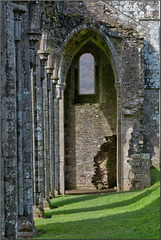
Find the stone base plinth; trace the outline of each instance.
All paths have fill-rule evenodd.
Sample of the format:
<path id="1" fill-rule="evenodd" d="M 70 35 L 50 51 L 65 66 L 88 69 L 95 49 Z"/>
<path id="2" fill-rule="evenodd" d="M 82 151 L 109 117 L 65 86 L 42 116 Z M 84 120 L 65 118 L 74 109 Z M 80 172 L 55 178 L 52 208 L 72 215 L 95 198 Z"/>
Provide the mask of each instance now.
<path id="1" fill-rule="evenodd" d="M 43 209 L 50 208 L 50 200 L 48 200 L 44 198 L 43 201 Z"/>
<path id="2" fill-rule="evenodd" d="M 51 191 L 50 194 L 50 199 L 55 198 L 55 194 L 54 191 Z"/>
<path id="3" fill-rule="evenodd" d="M 43 218 L 44 216 L 44 211 L 43 207 L 39 206 L 35 206 L 34 204 L 33 209 L 33 218 Z"/>
<path id="4" fill-rule="evenodd" d="M 28 219 L 27 217 L 23 216 L 21 216 L 18 220 L 18 238 L 34 238 L 37 232 L 36 227 L 35 229 L 34 223 L 33 221 Z"/>

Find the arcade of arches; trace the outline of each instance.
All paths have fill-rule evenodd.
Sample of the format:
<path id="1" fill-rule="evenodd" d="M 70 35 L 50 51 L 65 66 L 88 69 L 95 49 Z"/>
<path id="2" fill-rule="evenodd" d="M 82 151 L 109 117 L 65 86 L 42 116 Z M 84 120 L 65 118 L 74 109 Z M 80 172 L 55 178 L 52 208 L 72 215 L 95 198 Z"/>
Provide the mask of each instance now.
<path id="1" fill-rule="evenodd" d="M 43 217 L 44 209 L 50 206 L 50 199 L 59 194 L 65 194 L 65 190 L 86 190 L 115 188 L 120 191 L 150 187 L 150 167 L 159 167 L 159 106 L 159 20 L 158 1 L 144 1 L 138 2 L 132 1 L 1 1 L 2 14 L 1 75 L 1 180 L 1 239 L 17 239 L 23 237 L 29 238 L 35 236 L 34 218 Z M 85 86 L 82 79 L 86 79 L 89 83 Z M 90 67 L 87 60 L 89 56 L 91 60 Z"/>

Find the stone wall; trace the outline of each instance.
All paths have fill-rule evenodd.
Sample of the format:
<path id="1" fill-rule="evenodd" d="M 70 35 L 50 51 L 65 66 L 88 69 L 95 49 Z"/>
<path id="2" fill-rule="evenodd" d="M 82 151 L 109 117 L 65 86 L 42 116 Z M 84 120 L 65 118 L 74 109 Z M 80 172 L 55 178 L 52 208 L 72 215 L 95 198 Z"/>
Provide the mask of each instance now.
<path id="1" fill-rule="evenodd" d="M 159 114 L 159 109 L 158 96 L 156 99 L 156 94 L 159 94 L 159 55 L 159 30 L 158 1 L 148 1 L 144 2 L 134 1 L 108 1 L 80 2 L 74 1 L 76 2 L 62 2 L 57 5 L 58 11 L 61 12 L 59 20 L 59 24 L 64 21 L 69 23 L 67 27 L 63 26 L 57 33 L 53 40 L 54 45 L 59 37 L 59 41 L 63 41 L 64 31 L 66 35 L 70 34 L 70 29 L 80 26 L 86 22 L 90 25 L 91 23 L 98 27 L 102 23 L 102 31 L 106 25 L 110 30 L 109 35 L 114 35 L 118 32 L 118 35 L 129 36 L 139 36 L 144 38 L 144 49 L 142 53 L 142 62 L 144 69 L 142 73 L 144 78 L 144 86 L 146 98 L 144 104 L 145 108 L 144 115 L 144 151 L 152 154 L 151 165 L 159 168 L 159 128 L 158 124 Z M 155 98 L 155 111 L 153 107 L 147 113 L 146 109 L 149 101 Z M 155 126 L 149 126 L 147 119 L 151 118 L 150 121 L 156 121 Z M 150 148 L 149 146 L 152 138 L 156 138 Z M 59 47 L 59 44 L 55 44 Z"/>

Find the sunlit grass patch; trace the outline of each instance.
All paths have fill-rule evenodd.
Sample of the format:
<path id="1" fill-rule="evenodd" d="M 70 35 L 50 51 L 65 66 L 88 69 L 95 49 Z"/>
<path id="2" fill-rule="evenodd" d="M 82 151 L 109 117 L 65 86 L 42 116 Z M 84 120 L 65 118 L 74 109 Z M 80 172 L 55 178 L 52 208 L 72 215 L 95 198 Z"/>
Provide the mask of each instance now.
<path id="1" fill-rule="evenodd" d="M 97 194 L 88 195 L 58 196 L 54 199 L 51 200 L 52 209 L 45 211 L 45 215 L 50 218 L 44 219 L 35 219 L 36 229 L 45 233 L 35 239 L 160 239 L 160 171 L 154 168 L 151 172 L 151 181 L 152 185 L 150 188 L 142 190 L 136 190 L 125 192 Z"/>

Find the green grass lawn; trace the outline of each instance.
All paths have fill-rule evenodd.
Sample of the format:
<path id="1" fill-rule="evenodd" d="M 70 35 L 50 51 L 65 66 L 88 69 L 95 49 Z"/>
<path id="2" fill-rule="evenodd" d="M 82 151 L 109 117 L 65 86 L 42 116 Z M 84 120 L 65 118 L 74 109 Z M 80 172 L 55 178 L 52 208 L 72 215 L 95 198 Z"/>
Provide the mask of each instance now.
<path id="1" fill-rule="evenodd" d="M 136 190 L 125 192 L 121 192 L 86 195 L 58 196 L 54 199 L 50 200 L 53 208 L 45 211 L 45 216 L 50 217 L 46 219 L 36 219 L 35 223 L 37 230 L 41 232 L 35 239 L 160 239 L 160 171 L 155 169 L 151 171 L 152 186 L 150 188 L 142 190 Z"/>

